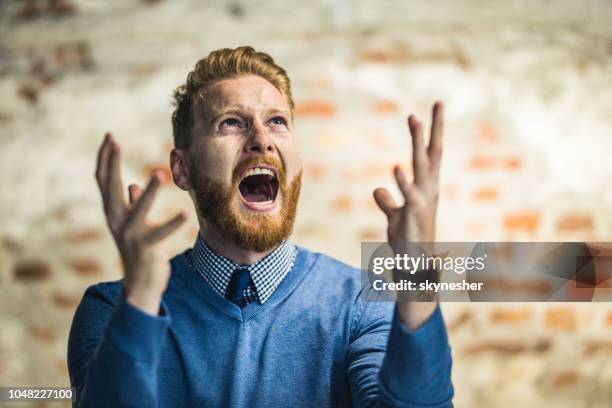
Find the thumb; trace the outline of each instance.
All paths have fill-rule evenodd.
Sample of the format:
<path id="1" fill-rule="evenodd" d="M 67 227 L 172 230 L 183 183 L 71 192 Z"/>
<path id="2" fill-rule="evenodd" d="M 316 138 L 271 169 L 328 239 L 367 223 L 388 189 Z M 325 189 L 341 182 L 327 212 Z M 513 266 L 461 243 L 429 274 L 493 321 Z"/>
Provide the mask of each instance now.
<path id="1" fill-rule="evenodd" d="M 378 188 L 374 190 L 373 195 L 375 201 L 379 208 L 384 212 L 388 219 L 389 219 L 393 216 L 394 212 L 398 207 L 395 201 L 388 190 L 384 188 Z"/>

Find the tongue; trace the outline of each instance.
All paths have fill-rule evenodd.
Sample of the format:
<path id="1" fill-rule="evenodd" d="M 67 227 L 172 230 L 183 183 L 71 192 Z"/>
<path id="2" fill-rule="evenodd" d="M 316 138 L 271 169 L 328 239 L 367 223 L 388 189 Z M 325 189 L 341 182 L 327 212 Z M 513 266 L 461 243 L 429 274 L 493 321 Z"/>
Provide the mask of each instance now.
<path id="1" fill-rule="evenodd" d="M 249 182 L 247 181 L 243 192 L 243 196 L 246 201 L 251 202 L 264 202 L 270 200 L 270 192 L 266 183 L 260 182 Z"/>
<path id="2" fill-rule="evenodd" d="M 264 202 L 269 200 L 268 195 L 265 193 L 250 193 L 246 195 L 245 194 L 244 199 L 248 202 Z"/>

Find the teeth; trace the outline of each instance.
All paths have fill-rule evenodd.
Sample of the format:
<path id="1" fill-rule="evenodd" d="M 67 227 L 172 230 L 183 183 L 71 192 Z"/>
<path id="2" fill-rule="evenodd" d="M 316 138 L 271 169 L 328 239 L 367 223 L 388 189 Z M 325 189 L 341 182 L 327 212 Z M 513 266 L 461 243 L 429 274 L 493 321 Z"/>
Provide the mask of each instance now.
<path id="1" fill-rule="evenodd" d="M 273 171 L 267 168 L 255 167 L 257 168 L 254 168 L 250 169 L 246 172 L 244 177 L 263 174 L 268 175 L 273 177 L 275 176 Z"/>

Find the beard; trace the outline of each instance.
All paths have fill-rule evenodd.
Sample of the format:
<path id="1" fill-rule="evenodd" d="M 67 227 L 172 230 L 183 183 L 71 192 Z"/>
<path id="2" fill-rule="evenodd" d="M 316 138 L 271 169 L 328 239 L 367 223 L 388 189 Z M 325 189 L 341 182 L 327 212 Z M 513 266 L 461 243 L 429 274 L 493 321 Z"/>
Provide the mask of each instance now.
<path id="1" fill-rule="evenodd" d="M 229 188 L 205 175 L 195 166 L 191 165 L 190 172 L 193 179 L 192 197 L 199 215 L 223 237 L 241 249 L 258 252 L 265 252 L 278 246 L 290 236 L 293 230 L 301 186 L 301 171 L 290 183 L 286 178 L 283 166 L 277 158 L 249 158 L 238 164 L 232 175 L 232 182 Z M 244 169 L 261 164 L 273 165 L 278 170 L 278 189 L 276 200 L 281 199 L 281 207 L 276 214 L 259 213 L 255 211 L 251 211 L 243 207 L 239 196 L 239 177 Z"/>

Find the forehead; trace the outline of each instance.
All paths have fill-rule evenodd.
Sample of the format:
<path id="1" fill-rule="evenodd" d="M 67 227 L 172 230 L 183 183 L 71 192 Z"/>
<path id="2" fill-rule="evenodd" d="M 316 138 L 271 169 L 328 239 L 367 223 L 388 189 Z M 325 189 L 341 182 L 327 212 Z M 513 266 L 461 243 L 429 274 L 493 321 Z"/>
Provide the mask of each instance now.
<path id="1" fill-rule="evenodd" d="M 285 99 L 278 89 L 268 81 L 261 77 L 253 75 L 245 75 L 234 78 L 226 79 L 215 82 L 202 90 L 200 93 L 203 103 L 199 104 L 203 112 L 207 115 L 219 113 L 228 108 L 236 108 L 242 110 L 252 111 L 267 110 L 271 109 L 289 111 L 287 103 Z"/>

